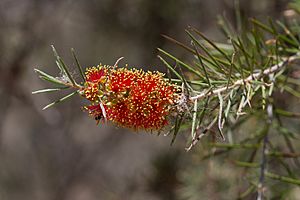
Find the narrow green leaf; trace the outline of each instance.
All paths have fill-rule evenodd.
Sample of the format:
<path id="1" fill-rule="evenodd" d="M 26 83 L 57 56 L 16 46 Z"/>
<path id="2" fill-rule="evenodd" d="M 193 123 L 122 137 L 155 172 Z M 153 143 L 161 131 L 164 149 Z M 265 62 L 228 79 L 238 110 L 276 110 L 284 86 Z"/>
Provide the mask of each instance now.
<path id="1" fill-rule="evenodd" d="M 158 58 L 165 64 L 167 68 L 173 72 L 177 77 L 178 78 L 179 78 L 181 82 L 183 81 L 183 77 L 172 67 L 169 63 L 160 56 L 158 54 Z"/>
<path id="2" fill-rule="evenodd" d="M 209 99 L 211 98 L 207 97 L 204 105 L 202 110 L 201 111 L 200 116 L 199 114 L 198 127 L 200 127 L 203 121 L 209 102 Z"/>
<path id="3" fill-rule="evenodd" d="M 170 41 L 183 48 L 189 52 L 193 54 L 196 54 L 196 52 L 192 49 L 184 44 L 168 36 L 164 35 L 161 35 Z M 210 61 L 211 60 L 206 57 L 200 54 L 200 57 L 206 62 L 207 62 L 212 65 L 216 65 Z"/>
<path id="4" fill-rule="evenodd" d="M 61 65 L 60 62 L 56 59 L 56 61 L 55 62 L 59 70 L 60 70 L 61 75 L 63 75 L 66 76 L 66 73 L 64 69 Z M 54 53 L 54 54 L 57 54 L 57 53 Z M 56 58 L 57 58 L 57 57 Z"/>
<path id="5" fill-rule="evenodd" d="M 227 79 L 228 79 L 226 87 L 227 87 L 227 90 L 231 81 L 232 82 L 231 80 L 232 76 L 233 66 L 234 65 L 233 62 L 234 64 L 235 53 L 233 53 L 232 56 L 230 68 Z"/>
<path id="6" fill-rule="evenodd" d="M 66 73 L 65 74 L 68 78 L 69 80 L 72 84 L 74 86 L 76 85 L 75 81 L 71 75 L 67 67 L 63 61 L 58 54 L 54 46 L 52 44 L 51 46 L 53 51 L 58 63 L 58 66 L 60 66 L 60 69 L 63 69 L 62 73 Z"/>
<path id="7" fill-rule="evenodd" d="M 78 93 L 78 91 L 76 91 L 74 92 L 69 94 L 51 103 L 46 106 L 41 110 L 43 110 L 47 109 L 55 105 L 68 99 Z"/>
<path id="8" fill-rule="evenodd" d="M 208 84 L 201 81 L 194 81 L 186 80 L 186 82 L 192 85 L 204 86 L 208 86 Z M 172 82 L 178 83 L 182 83 L 182 80 L 180 79 L 166 79 L 169 80 Z"/>
<path id="9" fill-rule="evenodd" d="M 300 185 L 300 179 L 296 179 L 284 176 L 278 175 L 273 173 L 267 172 L 265 172 L 265 175 L 269 178 L 273 179 L 287 183 L 295 184 L 296 185 Z"/>
<path id="10" fill-rule="evenodd" d="M 225 77 L 223 72 L 218 72 L 216 69 L 215 64 L 212 64 L 208 62 L 203 59 L 203 61 L 202 59 L 203 64 L 202 66 L 201 63 L 195 62 L 196 65 L 201 69 L 202 69 L 203 65 L 206 66 L 207 68 L 207 70 L 206 70 L 209 75 L 209 76 L 212 80 L 212 78 L 218 79 L 218 81 L 216 81 L 210 80 L 211 83 L 215 83 L 220 82 L 218 83 L 224 82 L 225 79 L 226 81 L 226 77 Z M 200 57 L 202 58 L 203 56 L 202 57 L 200 53 Z M 219 80 L 222 79 L 224 80 Z"/>
<path id="11" fill-rule="evenodd" d="M 171 144 L 169 145 L 173 145 L 174 142 L 178 134 L 179 130 L 181 126 L 182 120 L 183 122 L 184 114 L 180 114 L 178 115 L 177 116 L 175 121 L 175 125 L 173 137 L 171 141 Z"/>
<path id="12" fill-rule="evenodd" d="M 71 51 L 74 58 L 76 62 L 76 65 L 80 73 L 83 80 L 85 81 L 86 80 L 85 77 L 82 67 L 79 62 L 74 49 L 72 48 L 71 47 Z"/>
<path id="13" fill-rule="evenodd" d="M 299 42 L 294 35 L 293 35 L 291 30 L 285 25 L 281 22 L 277 20 L 276 22 L 285 32 L 291 39 L 291 41 L 296 47 L 300 46 L 300 43 Z"/>
<path id="14" fill-rule="evenodd" d="M 242 59 L 243 59 L 243 57 L 241 53 L 240 48 L 237 43 L 236 41 L 232 40 L 231 41 L 231 42 L 235 50 L 235 56 L 237 59 L 239 68 L 237 67 L 234 68 L 239 72 L 239 74 L 244 81 L 245 78 L 244 71 L 246 71 L 246 68 L 243 66 L 245 65 Z"/>
<path id="15" fill-rule="evenodd" d="M 280 109 L 276 108 L 278 109 L 275 109 L 275 112 L 280 115 L 286 117 L 296 118 L 294 117 L 299 118 L 300 118 L 300 113 L 296 113 Z"/>
<path id="16" fill-rule="evenodd" d="M 282 87 L 284 88 L 284 90 L 296 97 L 299 98 L 300 98 L 300 92 L 297 91 L 290 87 L 286 85 Z"/>
<path id="17" fill-rule="evenodd" d="M 257 168 L 261 165 L 260 164 L 255 162 L 247 162 L 234 160 L 233 162 L 238 166 L 244 167 Z"/>
<path id="18" fill-rule="evenodd" d="M 203 34 L 199 31 L 196 29 L 191 27 L 191 31 L 192 30 L 196 33 L 207 42 L 219 52 L 226 58 L 228 62 L 232 62 L 231 61 L 228 55 L 213 42 L 209 39 Z"/>
<path id="19" fill-rule="evenodd" d="M 62 88 L 53 88 L 43 89 L 31 92 L 33 93 L 31 94 L 33 94 L 48 93 L 58 91 L 69 88 L 70 87 L 66 87 Z"/>
<path id="20" fill-rule="evenodd" d="M 172 59 L 180 64 L 187 69 L 200 77 L 202 77 L 202 74 L 197 71 L 193 68 L 180 60 L 172 55 L 163 50 L 159 48 L 158 49 L 159 51 Z"/>
<path id="21" fill-rule="evenodd" d="M 222 72 L 225 73 L 225 72 L 223 68 L 213 55 L 211 55 L 209 51 L 193 36 L 189 31 L 186 31 L 186 32 L 195 43 L 202 49 L 211 60 L 213 62 L 217 69 L 218 69 Z"/>
<path id="22" fill-rule="evenodd" d="M 38 69 L 34 69 L 35 72 L 38 73 L 40 78 L 50 82 L 53 83 L 64 86 L 67 84 L 62 81 L 42 71 Z"/>
<path id="23" fill-rule="evenodd" d="M 259 63 L 264 63 L 265 57 L 265 53 L 263 51 L 265 48 L 264 36 L 262 35 L 260 30 L 258 30 L 255 26 L 252 31 L 252 33 L 254 40 L 254 44 L 253 44 L 256 50 L 256 55 L 255 53 L 254 57 L 258 57 L 259 59 Z M 254 48 L 253 49 L 254 51 Z"/>
<path id="24" fill-rule="evenodd" d="M 251 21 L 253 24 L 268 32 L 272 34 L 274 34 L 274 31 L 270 28 L 264 24 L 257 20 L 252 18 Z"/>
<path id="25" fill-rule="evenodd" d="M 268 17 L 268 21 L 270 25 L 270 27 L 272 30 L 274 34 L 274 35 L 278 35 L 278 31 L 275 26 L 273 22 L 273 19 L 270 17 Z"/>
<path id="26" fill-rule="evenodd" d="M 241 50 L 244 56 L 246 62 L 249 67 L 251 67 L 250 61 L 248 60 L 252 59 L 250 60 L 255 59 L 251 57 L 251 56 L 247 51 L 245 47 L 245 46 L 240 38 L 241 37 L 237 37 L 238 42 L 237 43 L 238 46 Z M 253 70 L 252 68 L 252 70 L 251 73 Z"/>
<path id="27" fill-rule="evenodd" d="M 255 185 L 251 185 L 247 190 L 239 195 L 239 199 L 244 199 L 245 198 L 250 194 L 255 191 L 257 187 Z"/>
<path id="28" fill-rule="evenodd" d="M 200 65 L 201 65 L 205 75 L 205 77 L 209 86 L 211 87 L 211 83 L 206 70 L 201 58 L 199 53 L 195 45 L 194 46 L 194 42 L 193 45 L 198 59 L 200 63 Z"/>
<path id="29" fill-rule="evenodd" d="M 183 48 L 193 54 L 195 54 L 195 51 L 189 47 L 182 43 L 166 35 L 162 34 L 163 37 L 175 44 Z"/>
<path id="30" fill-rule="evenodd" d="M 180 72 L 181 76 L 182 78 L 183 76 L 182 82 L 183 80 L 183 85 L 186 89 L 187 97 L 190 97 L 190 91 L 194 92 L 193 88 L 188 84 L 181 68 L 179 67 Z"/>
<path id="31" fill-rule="evenodd" d="M 275 123 L 274 128 L 276 128 L 277 131 L 285 137 L 291 138 L 293 139 L 297 139 L 297 137 L 298 133 L 292 131 L 287 128 L 280 125 L 281 124 L 276 125 Z"/>
<path id="32" fill-rule="evenodd" d="M 296 43 L 295 45 L 295 43 L 291 38 L 290 40 L 287 36 L 280 34 L 279 36 L 278 34 L 278 39 L 280 39 L 285 42 L 291 45 L 292 45 L 292 46 L 297 48 L 298 47 Z M 286 46 L 288 45 L 283 45 Z"/>
<path id="33" fill-rule="evenodd" d="M 232 38 L 234 34 L 234 32 L 233 28 L 226 17 L 224 16 L 219 16 L 221 15 L 217 16 L 217 22 L 221 29 L 221 30 L 227 38 Z"/>
<path id="34" fill-rule="evenodd" d="M 300 157 L 300 153 L 285 152 L 281 152 L 275 151 L 277 152 L 269 152 L 268 155 L 271 156 L 277 157 L 290 158 L 296 158 Z"/>

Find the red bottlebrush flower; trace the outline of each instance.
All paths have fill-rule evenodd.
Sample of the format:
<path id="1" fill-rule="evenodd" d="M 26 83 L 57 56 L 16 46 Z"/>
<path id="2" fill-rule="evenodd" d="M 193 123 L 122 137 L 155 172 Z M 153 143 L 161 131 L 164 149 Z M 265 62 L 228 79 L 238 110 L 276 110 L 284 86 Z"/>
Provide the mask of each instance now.
<path id="1" fill-rule="evenodd" d="M 100 66 L 95 67 L 89 68 L 86 71 L 86 81 L 89 82 L 94 82 L 92 83 L 98 82 L 104 77 L 105 73 L 104 67 Z"/>
<path id="2" fill-rule="evenodd" d="M 112 91 L 117 94 L 117 102 L 111 106 L 107 108 L 107 113 L 111 120 L 122 126 L 137 129 L 159 129 L 167 124 L 167 117 L 171 107 L 177 97 L 175 87 L 165 81 L 162 74 L 158 72 L 145 72 L 141 70 L 129 70 L 125 68 L 120 68 L 111 72 L 109 79 L 109 85 Z"/>
<path id="3" fill-rule="evenodd" d="M 99 84 L 97 83 L 90 82 L 86 82 L 85 84 L 84 93 L 84 97 L 89 100 L 92 101 L 96 101 L 99 97 Z"/>
<path id="4" fill-rule="evenodd" d="M 121 126 L 135 129 L 154 130 L 159 130 L 169 123 L 167 117 L 168 117 L 174 105 L 178 98 L 178 90 L 177 86 L 168 82 L 163 78 L 163 74 L 158 72 L 145 72 L 141 70 L 122 68 L 109 68 L 105 73 L 93 71 L 93 74 L 101 74 L 100 79 L 105 75 L 105 82 L 97 81 L 97 91 L 87 82 L 84 92 L 86 98 L 94 103 L 100 101 L 104 106 L 106 119 Z M 102 111 L 98 103 L 98 107 L 93 106 L 88 106 L 87 109 L 93 117 L 102 116 Z M 99 71 L 104 69 L 98 68 Z"/>
<path id="5" fill-rule="evenodd" d="M 87 69 L 85 75 L 86 73 L 86 79 L 85 86 L 83 90 L 84 97 L 89 100 L 92 101 L 97 101 L 98 99 L 101 95 L 102 91 L 101 84 L 103 84 L 105 82 L 106 78 L 105 74 L 107 73 L 107 68 L 104 67 L 106 66 L 98 65 L 100 66 L 89 68 Z"/>

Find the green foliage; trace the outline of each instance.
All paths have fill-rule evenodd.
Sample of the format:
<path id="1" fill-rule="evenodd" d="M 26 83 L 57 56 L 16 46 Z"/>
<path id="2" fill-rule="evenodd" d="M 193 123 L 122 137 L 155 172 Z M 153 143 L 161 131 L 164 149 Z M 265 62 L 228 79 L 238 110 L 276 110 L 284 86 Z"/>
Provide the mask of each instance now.
<path id="1" fill-rule="evenodd" d="M 286 183 L 285 191 L 291 191 L 295 185 L 299 185 L 299 156 L 299 136 L 290 129 L 291 123 L 286 123 L 286 118 L 297 120 L 291 125 L 299 128 L 299 113 L 284 107 L 280 98 L 288 98 L 288 104 L 293 105 L 300 99 L 299 80 L 299 67 L 296 62 L 300 59 L 300 38 L 299 15 L 288 18 L 283 22 L 270 19 L 266 22 L 262 22 L 256 19 L 249 19 L 245 25 L 238 9 L 238 1 L 236 1 L 237 28 L 235 31 L 225 18 L 220 17 L 218 21 L 225 36 L 226 42 L 215 42 L 193 27 L 189 27 L 186 32 L 191 41 L 189 46 L 168 36 L 163 36 L 168 40 L 189 53 L 192 59 L 187 61 L 180 59 L 167 50 L 158 49 L 160 53 L 159 58 L 176 77 L 171 80 L 182 85 L 183 95 L 178 105 L 182 110 L 175 120 L 172 143 L 178 134 L 184 134 L 186 130 L 190 132 L 187 149 L 189 151 L 203 138 L 208 145 L 204 145 L 206 153 L 196 147 L 194 151 L 196 155 L 202 155 L 202 159 L 197 164 L 202 165 L 203 160 L 210 159 L 215 155 L 225 156 L 224 162 L 228 162 L 235 167 L 244 169 L 238 194 L 235 198 L 243 199 L 256 196 L 258 200 L 266 197 L 277 197 L 281 186 Z M 184 179 L 184 196 L 190 198 L 199 195 L 197 191 L 198 185 L 191 180 L 202 178 L 192 175 Z M 299 12 L 300 1 L 294 1 L 289 6 Z M 225 143 L 217 142 L 221 139 L 225 140 Z M 283 192 L 281 197 L 287 193 Z"/>
<path id="2" fill-rule="evenodd" d="M 34 69 L 36 73 L 38 73 L 40 78 L 54 85 L 60 87 L 54 88 L 49 88 L 38 90 L 31 93 L 34 94 L 46 93 L 58 91 L 71 88 L 76 90 L 75 91 L 43 107 L 43 110 L 47 109 L 62 102 L 79 93 L 79 90 L 82 86 L 76 83 L 75 79 L 74 79 L 70 73 L 68 68 L 62 59 L 58 54 L 54 46 L 52 44 L 52 49 L 55 57 L 57 66 L 60 71 L 60 77 L 54 77 L 38 69 Z M 71 49 L 72 54 L 76 62 L 76 64 L 81 75 L 83 79 L 84 80 L 85 80 L 85 76 L 84 75 L 83 70 L 75 54 L 75 53 L 74 49 Z"/>

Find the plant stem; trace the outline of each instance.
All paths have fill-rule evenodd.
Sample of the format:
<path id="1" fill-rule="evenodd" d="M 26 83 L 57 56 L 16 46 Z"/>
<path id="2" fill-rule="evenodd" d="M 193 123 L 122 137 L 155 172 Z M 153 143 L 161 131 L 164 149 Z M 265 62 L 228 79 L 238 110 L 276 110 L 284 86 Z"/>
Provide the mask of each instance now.
<path id="1" fill-rule="evenodd" d="M 257 200 L 261 200 L 263 199 L 264 189 L 264 182 L 266 170 L 267 160 L 267 152 L 268 134 L 269 128 L 268 130 L 264 137 L 263 142 L 262 153 L 260 171 L 260 175 L 258 187 L 258 191 Z M 268 104 L 267 109 L 267 114 L 268 118 L 266 124 L 267 122 L 267 127 L 270 127 L 272 122 L 273 116 L 273 106 L 272 104 Z"/>
<path id="2" fill-rule="evenodd" d="M 262 157 L 260 171 L 260 175 L 258 187 L 258 193 L 257 200 L 262 200 L 263 198 L 264 188 L 263 184 L 264 182 L 266 166 L 267 159 L 266 158 L 266 154 L 267 148 L 266 150 L 266 145 L 268 141 L 268 135 L 265 135 L 264 138 L 263 142 Z"/>
<path id="3" fill-rule="evenodd" d="M 266 69 L 260 72 L 257 72 L 250 75 L 246 78 L 244 79 L 240 79 L 236 81 L 231 85 L 222 87 L 212 90 L 206 90 L 202 92 L 198 95 L 191 97 L 190 98 L 191 101 L 194 101 L 196 99 L 200 99 L 211 96 L 217 95 L 218 93 L 222 93 L 231 89 L 236 88 L 240 86 L 260 78 L 267 75 L 271 74 L 280 70 L 284 67 L 291 62 L 296 60 L 300 58 L 298 53 L 294 55 L 285 59 L 281 62 Z"/>

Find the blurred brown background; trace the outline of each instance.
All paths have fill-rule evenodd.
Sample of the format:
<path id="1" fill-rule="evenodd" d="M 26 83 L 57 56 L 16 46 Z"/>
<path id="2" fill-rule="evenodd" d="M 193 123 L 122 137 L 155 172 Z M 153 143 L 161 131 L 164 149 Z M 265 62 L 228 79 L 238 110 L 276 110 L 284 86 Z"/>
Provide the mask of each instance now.
<path id="1" fill-rule="evenodd" d="M 135 133 L 108 125 L 96 125 L 94 120 L 88 117 L 81 109 L 83 102 L 81 98 L 75 98 L 43 112 L 42 107 L 63 94 L 39 95 L 32 95 L 31 91 L 47 87 L 47 83 L 39 80 L 33 69 L 37 67 L 54 75 L 58 73 L 50 47 L 52 43 L 68 64 L 75 69 L 70 52 L 70 47 L 74 47 L 83 66 L 91 66 L 99 63 L 112 64 L 120 57 L 125 57 L 121 64 L 129 63 L 134 66 L 152 70 L 157 69 L 164 71 L 163 65 L 157 58 L 157 47 L 166 49 L 185 59 L 184 51 L 166 41 L 160 34 L 165 34 L 182 41 L 188 41 L 183 30 L 189 25 L 196 27 L 211 38 L 216 39 L 220 38 L 216 23 L 216 15 L 226 15 L 230 21 L 234 18 L 234 0 L 167 0 L 161 1 L 139 0 L 64 0 L 0 0 L 0 154 L 0 200 L 55 200 L 66 199 L 70 200 L 119 199 L 149 199 L 153 200 L 168 199 L 181 199 L 181 173 L 189 173 L 185 165 L 195 158 L 184 151 L 185 141 L 179 140 L 170 148 L 171 137 L 158 136 L 147 133 Z M 287 0 L 255 0 L 251 1 L 241 0 L 241 9 L 243 14 L 263 19 L 267 16 L 278 17 L 287 4 Z M 210 196 L 212 190 L 203 184 L 203 198 L 195 197 L 194 199 L 224 199 L 216 193 Z M 206 173 L 202 166 L 196 173 Z"/>

